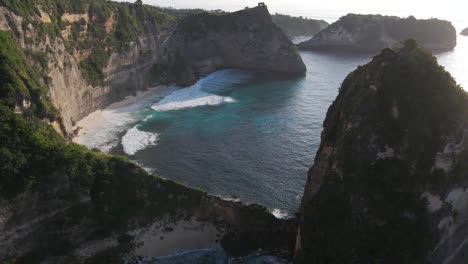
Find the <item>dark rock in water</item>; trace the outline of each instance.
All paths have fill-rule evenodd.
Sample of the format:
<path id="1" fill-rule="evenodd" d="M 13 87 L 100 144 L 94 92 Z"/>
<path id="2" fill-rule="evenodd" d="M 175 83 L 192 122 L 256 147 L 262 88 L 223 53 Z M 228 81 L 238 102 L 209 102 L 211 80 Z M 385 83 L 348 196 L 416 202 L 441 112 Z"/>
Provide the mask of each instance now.
<path id="1" fill-rule="evenodd" d="M 259 6 L 254 8 L 247 9 L 232 13 L 220 14 L 205 13 L 191 15 L 182 20 L 165 44 L 169 60 L 182 69 L 188 69 L 194 73 L 183 81 L 189 83 L 195 81 L 195 77 L 202 76 L 217 70 L 227 68 L 232 68 L 273 72 L 289 75 L 303 75 L 307 70 L 295 46 L 280 29 L 274 24 L 266 6 Z"/>
<path id="2" fill-rule="evenodd" d="M 301 36 L 311 36 L 316 34 L 330 25 L 326 21 L 322 20 L 308 19 L 309 18 L 297 17 L 290 16 L 288 15 L 276 14 L 272 16 L 273 22 L 283 30 L 286 35 L 290 38 Z"/>
<path id="3" fill-rule="evenodd" d="M 468 28 L 466 28 L 463 30 L 462 31 L 460 34 L 466 36 L 468 36 Z"/>
<path id="4" fill-rule="evenodd" d="M 468 248 L 465 242 L 468 237 L 468 192 L 464 190 L 468 182 L 468 161 L 467 136 L 468 106 L 467 95 L 429 52 L 422 49 L 414 41 L 408 40 L 400 50 L 385 49 L 369 63 L 352 72 L 344 81 L 337 98 L 328 111 L 323 127 L 322 140 L 313 165 L 309 172 L 301 207 L 295 259 L 296 263 L 459 263 L 466 263 Z"/>
<path id="5" fill-rule="evenodd" d="M 348 14 L 337 21 L 316 35 L 311 39 L 298 45 L 299 49 L 310 50 L 323 50 L 361 52 L 377 52 L 386 47 L 390 47 L 396 43 L 408 39 L 415 39 L 424 47 L 434 52 L 438 52 L 452 50 L 456 45 L 456 30 L 450 22 L 436 19 L 417 19 L 411 16 L 405 19 L 393 16 L 367 15 Z"/>

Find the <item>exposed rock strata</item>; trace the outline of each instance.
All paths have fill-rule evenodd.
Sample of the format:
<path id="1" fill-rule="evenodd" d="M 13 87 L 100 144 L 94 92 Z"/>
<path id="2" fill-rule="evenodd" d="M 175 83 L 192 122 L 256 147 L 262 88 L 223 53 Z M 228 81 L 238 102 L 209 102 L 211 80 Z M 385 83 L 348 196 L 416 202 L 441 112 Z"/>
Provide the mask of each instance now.
<path id="1" fill-rule="evenodd" d="M 436 19 L 418 19 L 411 17 L 403 19 L 398 17 L 375 15 L 364 15 L 348 14 L 337 21 L 316 35 L 311 39 L 298 45 L 299 49 L 310 50 L 320 50 L 364 52 L 368 52 L 372 53 L 377 52 L 384 48 L 390 47 L 400 41 L 411 38 L 417 40 L 421 45 L 430 50 L 436 52 L 451 50 L 456 46 L 456 30 L 450 22 Z"/>

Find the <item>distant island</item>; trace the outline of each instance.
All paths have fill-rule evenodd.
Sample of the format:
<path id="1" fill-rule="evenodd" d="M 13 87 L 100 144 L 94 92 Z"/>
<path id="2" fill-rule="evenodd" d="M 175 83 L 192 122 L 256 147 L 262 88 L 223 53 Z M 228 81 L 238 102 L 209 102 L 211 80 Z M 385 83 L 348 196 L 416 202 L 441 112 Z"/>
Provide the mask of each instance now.
<path id="1" fill-rule="evenodd" d="M 330 25 L 324 20 L 318 20 L 305 18 L 301 16 L 302 17 L 295 17 L 276 13 L 276 14 L 272 15 L 273 22 L 280 27 L 289 38 L 301 36 L 313 36 Z"/>
<path id="2" fill-rule="evenodd" d="M 466 28 L 463 30 L 462 31 L 460 34 L 466 36 L 468 36 L 468 28 Z"/>
<path id="3" fill-rule="evenodd" d="M 377 52 L 383 48 L 390 47 L 400 41 L 411 38 L 416 40 L 424 47 L 434 52 L 439 52 L 451 50 L 456 46 L 456 30 L 450 22 L 437 19 L 417 19 L 412 16 L 405 18 L 401 18 L 393 16 L 371 15 L 348 14 L 337 21 L 316 35 L 311 39 L 298 45 L 301 50 L 334 50 L 360 52 L 372 53 Z"/>

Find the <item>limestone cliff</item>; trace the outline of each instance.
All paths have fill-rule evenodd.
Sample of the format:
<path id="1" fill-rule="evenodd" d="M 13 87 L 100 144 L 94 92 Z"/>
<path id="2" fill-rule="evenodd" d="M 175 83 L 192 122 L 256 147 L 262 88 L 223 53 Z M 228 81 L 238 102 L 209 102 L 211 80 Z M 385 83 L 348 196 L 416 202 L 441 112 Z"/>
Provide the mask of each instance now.
<path id="1" fill-rule="evenodd" d="M 466 189 L 468 182 L 467 114 L 468 110 L 467 95 L 429 53 L 418 47 L 414 41 L 407 41 L 400 50 L 385 49 L 368 64 L 360 67 L 349 75 L 342 84 L 338 97 L 329 109 L 324 123 L 320 146 L 313 166 L 309 172 L 301 207 L 298 235 L 296 245 L 296 263 L 465 263 L 467 251 L 467 219 L 468 211 Z"/>
<path id="2" fill-rule="evenodd" d="M 322 20 L 318 20 L 301 17 L 293 17 L 293 16 L 278 14 L 279 13 L 272 15 L 273 22 L 283 30 L 287 36 L 291 38 L 301 36 L 310 36 L 314 35 L 318 33 L 330 25 L 326 21 Z"/>
<path id="3" fill-rule="evenodd" d="M 436 19 L 430 19 L 426 20 L 409 17 L 404 19 L 390 16 L 372 15 L 364 15 L 348 14 L 337 21 L 316 35 L 311 39 L 298 45 L 299 49 L 312 50 L 329 50 L 367 52 L 374 53 L 391 46 L 400 41 L 411 38 L 417 40 L 421 45 L 430 50 L 436 52 L 451 50 L 456 46 L 456 30 L 450 22 Z"/>
<path id="4" fill-rule="evenodd" d="M 175 20 L 169 15 L 157 14 L 170 21 L 167 26 L 156 20 L 151 7 L 138 6 L 101 1 L 81 1 L 82 7 L 73 9 L 64 1 L 54 1 L 48 5 L 34 5 L 27 3 L 16 5 L 1 2 L 0 7 L 0 30 L 14 32 L 20 47 L 30 55 L 31 63 L 39 64 L 46 76 L 45 83 L 49 90 L 49 97 L 60 113 L 64 134 L 72 134 L 75 122 L 101 107 L 121 99 L 152 84 L 151 68 L 154 63 L 160 60 L 161 44 Z M 124 24 L 129 23 L 128 19 L 135 15 L 130 12 L 139 13 L 141 20 L 136 27 L 141 32 L 133 32 L 131 37 L 120 32 L 126 29 Z"/>
<path id="5" fill-rule="evenodd" d="M 37 64 L 44 72 L 46 76 L 44 82 L 49 89 L 49 96 L 61 115 L 61 121 L 64 134 L 71 135 L 76 122 L 91 112 L 135 93 L 139 90 L 159 84 L 176 82 L 182 85 L 191 84 L 201 75 L 210 73 L 221 68 L 236 68 L 254 70 L 262 70 L 304 74 L 305 67 L 295 47 L 272 22 L 265 6 L 223 15 L 205 14 L 193 15 L 183 18 L 174 16 L 159 8 L 138 4 L 117 3 L 101 0 L 72 3 L 65 0 L 54 0 L 47 4 L 16 3 L 9 1 L 0 2 L 0 30 L 13 32 L 16 36 L 18 44 L 30 57 L 31 62 Z"/>
<path id="6" fill-rule="evenodd" d="M 169 56 L 175 61 L 188 66 L 188 74 L 195 77 L 207 74 L 216 70 L 226 68 L 236 68 L 249 70 L 268 71 L 291 75 L 305 75 L 306 68 L 295 46 L 273 22 L 266 6 L 259 6 L 232 13 L 224 14 L 197 14 L 189 16 L 181 21 L 165 44 Z"/>

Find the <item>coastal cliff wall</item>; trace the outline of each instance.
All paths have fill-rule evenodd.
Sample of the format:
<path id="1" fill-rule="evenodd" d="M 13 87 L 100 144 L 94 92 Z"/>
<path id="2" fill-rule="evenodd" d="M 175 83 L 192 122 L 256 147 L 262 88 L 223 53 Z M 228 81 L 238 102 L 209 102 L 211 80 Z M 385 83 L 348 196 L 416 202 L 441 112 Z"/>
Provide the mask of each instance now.
<path id="1" fill-rule="evenodd" d="M 20 10 L 11 9 L 7 6 L 0 6 L 0 30 L 9 31 L 15 34 L 18 44 L 29 56 L 31 62 L 37 65 L 39 70 L 44 72 L 44 83 L 49 89 L 49 96 L 55 107 L 60 111 L 64 135 L 72 134 L 75 123 L 93 111 L 123 98 L 151 85 L 153 80 L 151 74 L 152 64 L 161 60 L 160 47 L 171 25 L 176 19 L 166 14 L 155 14 L 148 11 L 151 7 L 109 3 L 102 1 L 97 1 L 91 5 L 85 1 L 86 5 L 80 8 L 73 10 L 66 4 L 61 11 L 58 7 L 60 1 L 50 6 L 38 5 L 33 7 L 26 4 Z M 130 23 L 125 18 L 136 16 L 136 12 L 141 15 L 139 24 L 132 30 L 140 29 L 136 36 L 121 36 L 122 23 Z M 168 20 L 167 24 L 159 23 L 154 19 L 158 16 Z M 97 11 L 103 12 L 98 17 Z"/>
<path id="2" fill-rule="evenodd" d="M 444 69 L 437 64 L 437 60 L 413 41 L 407 41 L 400 50 L 385 49 L 368 64 L 360 67 L 349 75 L 342 84 L 338 97 L 328 111 L 320 145 L 313 167 L 309 171 L 301 206 L 295 263 L 373 263 L 377 261 L 383 263 L 466 263 L 467 244 L 466 216 L 468 212 L 466 190 L 468 181 L 466 127 L 468 108 L 467 95 Z"/>
<path id="3" fill-rule="evenodd" d="M 434 52 L 441 52 L 451 50 L 456 46 L 456 30 L 450 22 L 436 19 L 417 19 L 413 17 L 403 18 L 389 16 L 348 14 L 314 36 L 313 38 L 298 45 L 299 49 L 310 50 L 315 50 L 346 51 L 376 53 L 382 49 L 390 47 L 401 41 L 408 39 L 415 39 L 424 47 Z"/>
<path id="4" fill-rule="evenodd" d="M 134 94 L 139 90 L 160 84 L 175 83 L 182 85 L 191 85 L 201 76 L 223 68 L 232 68 L 281 72 L 288 74 L 304 74 L 305 67 L 295 47 L 273 23 L 266 7 L 258 7 L 233 13 L 213 14 L 205 13 L 176 17 L 158 8 L 146 5 L 119 3 L 104 1 L 82 1 L 79 6 L 74 6 L 66 1 L 53 0 L 49 5 L 13 4 L 7 1 L 0 6 L 0 30 L 13 32 L 17 39 L 18 44 L 29 56 L 31 63 L 35 63 L 44 73 L 44 83 L 49 89 L 49 97 L 61 114 L 62 132 L 66 135 L 72 135 L 76 122 L 95 110 Z"/>

